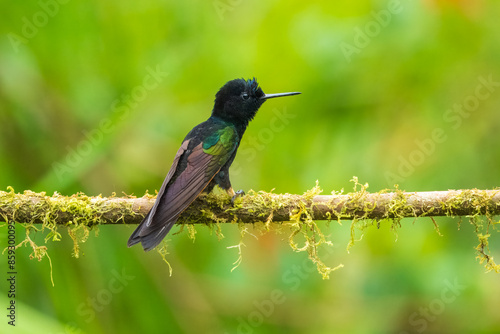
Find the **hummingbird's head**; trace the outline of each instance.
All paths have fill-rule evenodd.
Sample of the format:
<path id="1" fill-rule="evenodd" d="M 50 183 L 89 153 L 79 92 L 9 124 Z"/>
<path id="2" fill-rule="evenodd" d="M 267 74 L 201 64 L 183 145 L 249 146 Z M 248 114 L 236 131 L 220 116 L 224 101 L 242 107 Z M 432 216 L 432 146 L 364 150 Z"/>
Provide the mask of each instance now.
<path id="1" fill-rule="evenodd" d="M 292 93 L 270 94 L 266 95 L 259 86 L 255 78 L 247 80 L 241 79 L 237 79 L 229 81 L 217 92 L 212 115 L 220 118 L 224 120 L 230 121 L 236 124 L 243 124 L 246 126 L 250 120 L 251 121 L 262 104 L 269 98 L 283 96 L 301 94 L 299 93 Z"/>

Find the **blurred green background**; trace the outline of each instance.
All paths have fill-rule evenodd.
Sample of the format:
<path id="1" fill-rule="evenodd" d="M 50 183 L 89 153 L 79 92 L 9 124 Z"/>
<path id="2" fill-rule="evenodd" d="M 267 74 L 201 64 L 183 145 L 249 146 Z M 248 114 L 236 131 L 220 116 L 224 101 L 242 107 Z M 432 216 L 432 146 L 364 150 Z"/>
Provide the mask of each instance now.
<path id="1" fill-rule="evenodd" d="M 43 0 L 39 2 L 3 2 L 0 29 L 0 188 L 53 192 L 97 195 L 154 193 L 160 187 L 180 143 L 189 130 L 209 116 L 216 91 L 229 79 L 256 77 L 265 93 L 302 91 L 300 96 L 266 102 L 248 129 L 231 173 L 235 189 L 302 193 L 319 181 L 325 193 L 352 189 L 352 175 L 370 184 L 370 192 L 398 185 L 407 192 L 469 188 L 491 189 L 500 185 L 500 121 L 497 107 L 500 103 L 500 3 L 496 1 L 334 1 L 209 1 L 196 3 L 173 1 L 92 1 L 88 2 Z M 303 253 L 292 253 L 285 235 L 245 236 L 242 266 L 231 272 L 238 250 L 226 248 L 240 242 L 237 226 L 224 226 L 221 241 L 205 227 L 199 227 L 195 243 L 184 234 L 168 235 L 173 276 L 169 278 L 168 267 L 156 252 L 145 253 L 138 247 L 126 248 L 126 241 L 135 226 L 104 226 L 83 245 L 80 259 L 72 258 L 72 241 L 63 230 L 63 241 L 48 243 L 55 285 L 51 286 L 49 261 L 29 260 L 29 248 L 17 249 L 17 325 L 13 330 L 2 315 L 1 333 L 465 333 L 500 333 L 500 275 L 486 272 L 475 258 L 476 236 L 465 218 L 457 231 L 458 219 L 440 219 L 441 238 L 430 220 L 404 220 L 397 237 L 384 222 L 379 230 L 373 228 L 347 253 L 349 222 L 323 227 L 334 245 L 331 253 L 323 249 L 326 264 L 333 267 L 343 262 L 345 267 L 331 274 L 330 280 L 322 280 Z M 500 254 L 499 239 L 491 237 L 492 254 Z M 44 244 L 44 232 L 32 235 L 37 244 Z M 0 298 L 3 311 L 9 302 L 4 292 Z M 24 229 L 18 226 L 17 238 L 22 241 Z M 0 237 L 6 241 L 5 225 Z"/>

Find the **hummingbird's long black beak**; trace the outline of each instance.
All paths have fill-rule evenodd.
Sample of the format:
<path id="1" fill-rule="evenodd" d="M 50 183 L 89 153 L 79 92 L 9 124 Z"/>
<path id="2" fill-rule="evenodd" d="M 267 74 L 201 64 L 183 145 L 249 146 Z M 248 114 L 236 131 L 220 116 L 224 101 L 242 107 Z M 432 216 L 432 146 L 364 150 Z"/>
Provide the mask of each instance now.
<path id="1" fill-rule="evenodd" d="M 286 96 L 297 95 L 302 93 L 299 92 L 289 92 L 285 93 L 281 93 L 271 94 L 266 94 L 259 99 L 266 99 L 279 97 Z"/>

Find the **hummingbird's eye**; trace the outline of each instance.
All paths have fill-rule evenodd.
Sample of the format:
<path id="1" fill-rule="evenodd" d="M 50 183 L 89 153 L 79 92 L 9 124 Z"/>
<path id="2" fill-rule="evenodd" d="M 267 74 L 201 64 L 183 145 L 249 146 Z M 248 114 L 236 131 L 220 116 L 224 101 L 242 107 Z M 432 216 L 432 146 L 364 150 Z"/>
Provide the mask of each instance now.
<path id="1" fill-rule="evenodd" d="M 247 100 L 249 97 L 249 96 L 246 92 L 242 92 L 244 93 L 241 93 L 241 97 L 243 100 Z"/>

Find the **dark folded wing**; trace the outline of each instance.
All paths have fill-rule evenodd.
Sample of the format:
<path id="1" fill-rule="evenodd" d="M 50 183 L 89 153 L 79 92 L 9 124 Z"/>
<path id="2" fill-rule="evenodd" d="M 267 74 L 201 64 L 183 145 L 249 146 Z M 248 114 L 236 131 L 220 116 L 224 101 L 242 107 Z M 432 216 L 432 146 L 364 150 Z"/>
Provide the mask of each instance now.
<path id="1" fill-rule="evenodd" d="M 193 148 L 186 158 L 185 154 L 190 140 L 186 140 L 178 151 L 173 164 L 159 192 L 155 203 L 151 210 L 130 238 L 128 242 L 129 247 L 136 243 L 141 242 L 144 249 L 149 250 L 157 246 L 170 230 L 175 223 L 182 212 L 190 205 L 209 183 L 227 161 L 233 152 L 236 146 L 235 144 L 224 143 L 218 139 L 212 146 L 204 148 L 203 142 Z M 173 176 L 179 165 L 179 160 L 187 159 L 187 167 L 171 182 Z M 221 130 L 224 135 L 228 130 L 232 136 L 237 134 L 230 128 Z"/>
<path id="2" fill-rule="evenodd" d="M 157 198 L 153 206 L 141 223 L 132 234 L 129 239 L 127 244 L 129 248 L 130 247 L 135 244 L 141 241 L 148 231 L 150 231 L 150 233 L 154 233 L 154 229 L 151 225 L 151 218 L 155 213 L 160 201 L 159 201 L 162 197 L 168 184 L 171 180 L 177 168 L 180 159 L 186 151 L 188 147 L 190 140 L 185 140 L 177 152 L 171 167 L 158 193 Z"/>

